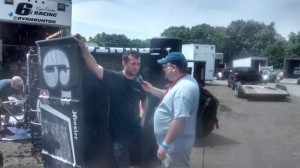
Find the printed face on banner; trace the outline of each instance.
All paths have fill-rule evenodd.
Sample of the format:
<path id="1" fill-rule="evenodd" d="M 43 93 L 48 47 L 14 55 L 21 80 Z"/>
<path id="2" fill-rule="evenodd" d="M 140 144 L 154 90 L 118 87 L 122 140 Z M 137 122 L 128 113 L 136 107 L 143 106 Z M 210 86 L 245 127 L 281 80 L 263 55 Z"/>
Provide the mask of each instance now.
<path id="1" fill-rule="evenodd" d="M 43 74 L 46 85 L 50 88 L 56 88 L 60 86 L 65 88 L 68 84 L 70 79 L 70 64 L 68 59 L 65 53 L 62 51 L 58 49 L 52 49 L 47 52 L 43 61 Z"/>

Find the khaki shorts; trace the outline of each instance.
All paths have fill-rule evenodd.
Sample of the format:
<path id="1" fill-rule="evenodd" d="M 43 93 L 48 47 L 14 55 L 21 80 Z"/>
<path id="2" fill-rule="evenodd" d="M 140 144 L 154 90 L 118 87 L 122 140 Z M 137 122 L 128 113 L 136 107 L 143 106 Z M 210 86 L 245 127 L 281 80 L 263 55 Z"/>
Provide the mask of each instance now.
<path id="1" fill-rule="evenodd" d="M 166 159 L 162 161 L 162 168 L 189 168 L 190 166 L 190 160 L 191 150 L 187 150 L 187 151 L 171 153 L 167 153 L 166 155 Z"/>

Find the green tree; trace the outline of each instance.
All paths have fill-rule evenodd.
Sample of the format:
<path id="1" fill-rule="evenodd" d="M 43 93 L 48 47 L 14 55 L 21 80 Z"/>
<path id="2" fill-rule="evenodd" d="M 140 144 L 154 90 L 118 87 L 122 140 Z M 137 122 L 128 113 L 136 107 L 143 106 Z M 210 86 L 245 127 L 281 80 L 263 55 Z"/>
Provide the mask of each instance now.
<path id="1" fill-rule="evenodd" d="M 252 56 L 264 56 L 264 51 L 267 47 L 267 46 L 272 44 L 276 42 L 276 37 L 278 36 L 277 32 L 274 27 L 276 27 L 275 26 L 274 22 L 269 25 L 251 20 L 247 21 L 242 20 L 232 21 L 231 23 L 227 28 L 227 34 L 229 37 L 229 47 L 232 52 L 227 56 L 231 58 L 231 59 L 235 59 L 240 58 Z"/>
<path id="2" fill-rule="evenodd" d="M 229 39 L 227 35 L 226 34 L 226 27 L 214 27 L 207 24 L 200 24 L 190 28 L 183 26 L 178 27 L 174 26 L 168 28 L 163 31 L 162 36 L 168 36 L 180 38 L 180 39 L 184 41 L 182 42 L 187 44 L 189 43 L 206 44 L 214 44 L 218 47 L 216 47 L 217 52 L 221 52 L 228 46 L 226 46 Z"/>
<path id="3" fill-rule="evenodd" d="M 89 38 L 89 42 L 94 42 L 98 44 L 99 46 L 110 47 L 128 47 L 130 44 L 130 39 L 128 39 L 125 35 L 121 34 L 122 35 L 114 34 L 107 34 L 103 32 L 104 33 L 99 34 L 99 33 L 94 36 L 94 38 Z"/>
<path id="4" fill-rule="evenodd" d="M 105 41 L 103 37 L 105 34 L 105 33 L 100 34 L 101 33 L 96 34 L 93 38 L 91 37 L 90 36 L 88 41 L 94 43 L 96 43 L 100 46 L 104 46 L 105 45 Z"/>
<path id="5" fill-rule="evenodd" d="M 195 43 L 204 44 L 212 44 L 212 39 L 215 35 L 216 32 L 215 31 L 214 27 L 211 26 L 207 24 L 202 24 L 194 26 L 191 29 L 191 42 Z"/>
<path id="6" fill-rule="evenodd" d="M 269 58 L 269 63 L 276 68 L 282 68 L 284 58 L 289 57 L 300 57 L 300 32 L 296 33 L 291 32 L 288 41 L 283 38 L 275 29 L 275 23 L 266 24 L 252 20 L 245 21 L 243 20 L 237 20 L 232 22 L 226 27 L 214 27 L 205 23 L 193 26 L 191 28 L 184 26 L 172 26 L 164 30 L 161 34 L 161 36 L 166 36 L 180 38 L 185 43 L 210 44 L 216 45 L 216 52 L 220 52 L 224 53 L 224 61 L 229 63 L 234 59 L 252 56 L 260 56 Z M 89 42 L 97 43 L 99 46 L 112 47 L 121 47 L 140 48 L 149 47 L 150 39 L 144 40 L 136 39 L 130 40 L 124 35 L 112 34 L 108 34 L 104 33 L 99 33 L 95 36 L 89 38 Z"/>
<path id="7" fill-rule="evenodd" d="M 143 40 L 137 39 L 132 39 L 130 42 L 130 43 L 129 47 L 140 48 L 148 48 L 150 45 L 150 39 Z"/>
<path id="8" fill-rule="evenodd" d="M 212 44 L 216 46 L 216 52 L 220 52 L 224 53 L 225 57 L 224 59 L 225 61 L 229 58 L 225 56 L 229 54 L 227 53 L 230 53 L 230 46 L 228 46 L 229 42 L 229 36 L 228 36 L 226 31 L 226 27 L 219 27 L 221 26 L 214 27 L 207 24 L 200 24 L 202 25 L 197 25 L 191 28 L 191 38 L 189 41 L 189 43 L 208 44 Z"/>
<path id="9" fill-rule="evenodd" d="M 272 64 L 275 69 L 282 69 L 283 67 L 283 63 L 285 56 L 285 51 L 286 41 L 285 39 L 281 37 L 276 40 L 277 41 L 273 43 L 268 45 L 264 51 L 263 55 L 268 57 L 269 61 L 269 63 L 271 66 Z"/>
<path id="10" fill-rule="evenodd" d="M 297 33 L 297 34 L 293 32 L 292 31 L 289 35 L 289 39 L 288 41 L 285 49 L 286 53 L 286 57 L 300 57 L 300 32 Z"/>
<path id="11" fill-rule="evenodd" d="M 101 33 L 96 34 L 93 38 L 91 36 L 87 42 L 96 43 L 100 46 L 107 47 L 122 47 L 139 48 L 144 48 L 149 47 L 150 41 L 149 39 L 144 40 L 136 39 L 131 40 L 126 36 L 122 34 L 118 35 L 119 34 L 107 34 L 103 32 L 103 33 L 99 34 Z"/>
<path id="12" fill-rule="evenodd" d="M 164 30 L 162 34 L 161 32 L 161 36 L 174 37 L 180 38 L 181 40 L 185 41 L 190 39 L 190 29 L 188 27 L 182 26 L 174 26 L 170 27 Z"/>

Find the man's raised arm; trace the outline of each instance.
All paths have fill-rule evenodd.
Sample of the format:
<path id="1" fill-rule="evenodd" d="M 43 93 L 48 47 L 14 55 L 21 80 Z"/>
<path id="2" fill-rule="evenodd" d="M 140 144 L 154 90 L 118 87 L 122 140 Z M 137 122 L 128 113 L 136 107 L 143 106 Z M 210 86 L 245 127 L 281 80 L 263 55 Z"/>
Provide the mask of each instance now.
<path id="1" fill-rule="evenodd" d="M 89 69 L 93 71 L 99 79 L 102 79 L 103 77 L 103 67 L 97 63 L 95 59 L 90 53 L 85 45 L 85 38 L 80 35 L 81 34 L 76 34 L 74 37 L 74 38 L 78 43 L 79 46 L 81 50 L 82 56 L 86 64 L 89 68 Z"/>

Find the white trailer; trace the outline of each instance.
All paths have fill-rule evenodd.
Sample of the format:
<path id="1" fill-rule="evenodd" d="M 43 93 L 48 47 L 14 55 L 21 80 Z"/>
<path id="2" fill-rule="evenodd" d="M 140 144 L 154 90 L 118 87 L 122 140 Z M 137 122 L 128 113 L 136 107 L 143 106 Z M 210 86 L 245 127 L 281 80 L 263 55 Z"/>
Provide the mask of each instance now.
<path id="1" fill-rule="evenodd" d="M 260 71 L 260 67 L 263 66 L 268 66 L 268 58 L 266 57 L 246 57 L 248 58 L 236 59 L 238 60 L 233 60 L 233 67 L 252 67 L 256 69 L 258 71 Z"/>
<path id="2" fill-rule="evenodd" d="M 246 58 L 235 60 L 233 60 L 233 67 L 251 67 L 251 58 L 249 57 L 250 58 Z"/>
<path id="3" fill-rule="evenodd" d="M 191 68 L 191 74 L 196 74 L 198 73 L 193 71 L 195 71 L 195 67 L 194 66 L 195 62 L 205 62 L 205 73 L 204 73 L 206 82 L 207 81 L 211 81 L 214 79 L 215 59 L 215 45 L 197 44 L 186 44 L 182 45 L 182 52 L 185 56 L 188 62 L 188 67 Z"/>
<path id="4" fill-rule="evenodd" d="M 282 85 L 278 84 L 274 87 L 272 87 L 264 85 L 242 85 L 239 83 L 238 83 L 234 91 L 235 96 L 239 98 L 264 98 L 283 99 L 288 97 L 289 95 L 289 94 L 285 85 Z"/>

